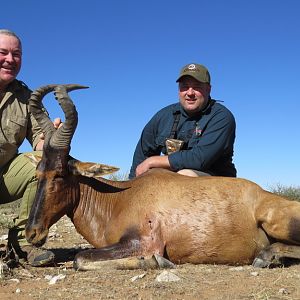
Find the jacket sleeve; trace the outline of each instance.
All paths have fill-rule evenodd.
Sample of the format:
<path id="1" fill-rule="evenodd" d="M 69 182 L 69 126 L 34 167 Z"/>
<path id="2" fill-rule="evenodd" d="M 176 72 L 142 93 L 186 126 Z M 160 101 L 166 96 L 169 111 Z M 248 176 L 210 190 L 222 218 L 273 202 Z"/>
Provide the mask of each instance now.
<path id="1" fill-rule="evenodd" d="M 235 137 L 235 119 L 229 110 L 217 110 L 208 123 L 201 137 L 199 137 L 197 143 L 190 149 L 176 152 L 169 155 L 169 160 L 171 168 L 175 171 L 187 168 L 203 171 L 207 170 L 219 157 L 228 151 L 228 152 L 232 151 Z"/>

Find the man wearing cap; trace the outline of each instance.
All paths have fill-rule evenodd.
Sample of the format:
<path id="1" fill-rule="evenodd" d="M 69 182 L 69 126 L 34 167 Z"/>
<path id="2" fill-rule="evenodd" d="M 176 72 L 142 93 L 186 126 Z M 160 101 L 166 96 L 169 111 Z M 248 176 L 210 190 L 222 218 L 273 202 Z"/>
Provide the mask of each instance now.
<path id="1" fill-rule="evenodd" d="M 172 104 L 162 109 L 154 115 L 144 128 L 135 150 L 132 164 L 129 176 L 130 179 L 140 175 L 152 168 L 165 168 L 181 174 L 195 177 L 208 175 L 236 177 L 236 171 L 233 161 L 233 148 L 235 137 L 235 119 L 231 112 L 225 107 L 211 98 L 210 95 L 211 88 L 210 81 L 210 75 L 206 67 L 197 63 L 192 63 L 183 67 L 177 80 L 179 87 L 179 103 Z"/>

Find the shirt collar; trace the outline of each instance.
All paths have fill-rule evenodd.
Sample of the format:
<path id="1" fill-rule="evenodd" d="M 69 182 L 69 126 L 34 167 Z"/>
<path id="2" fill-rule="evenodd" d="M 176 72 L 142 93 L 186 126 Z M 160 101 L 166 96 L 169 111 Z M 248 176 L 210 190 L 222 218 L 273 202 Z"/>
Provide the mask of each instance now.
<path id="1" fill-rule="evenodd" d="M 20 89 L 21 89 L 22 86 L 20 81 L 16 79 L 12 81 L 8 86 L 6 91 L 9 92 L 14 92 Z"/>

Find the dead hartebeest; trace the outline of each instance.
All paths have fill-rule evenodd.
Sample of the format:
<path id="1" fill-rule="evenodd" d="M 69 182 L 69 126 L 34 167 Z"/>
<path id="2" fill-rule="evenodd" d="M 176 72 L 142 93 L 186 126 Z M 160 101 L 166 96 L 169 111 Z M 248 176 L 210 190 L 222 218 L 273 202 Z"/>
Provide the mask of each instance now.
<path id="1" fill-rule="evenodd" d="M 31 94 L 30 109 L 41 127 L 45 135 L 43 155 L 37 167 L 38 186 L 35 199 L 26 228 L 26 237 L 33 245 L 42 246 L 46 240 L 49 228 L 65 214 L 72 220 L 77 231 L 95 248 L 80 252 L 75 256 L 74 267 L 81 270 L 102 268 L 104 263 L 116 262 L 119 267 L 126 262 L 135 267 L 154 266 L 160 259 L 179 264 L 185 263 L 248 264 L 253 262 L 254 266 L 263 267 L 282 262 L 282 257 L 300 258 L 300 203 L 288 200 L 264 190 L 254 183 L 244 179 L 219 177 L 209 177 L 193 178 L 162 169 L 152 170 L 132 180 L 120 182 L 94 177 L 116 170 L 112 167 L 98 164 L 81 162 L 69 156 L 71 140 L 77 125 L 77 111 L 67 92 L 80 87 L 75 85 L 51 85 L 40 88 Z M 43 96 L 53 90 L 65 114 L 65 121 L 62 127 L 55 130 L 50 119 L 44 114 L 41 103 Z"/>

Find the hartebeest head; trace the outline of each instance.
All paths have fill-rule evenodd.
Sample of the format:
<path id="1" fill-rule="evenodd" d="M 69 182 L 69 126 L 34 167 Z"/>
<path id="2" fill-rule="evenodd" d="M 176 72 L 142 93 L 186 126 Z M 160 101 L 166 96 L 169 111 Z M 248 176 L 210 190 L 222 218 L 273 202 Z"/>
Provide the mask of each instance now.
<path id="1" fill-rule="evenodd" d="M 95 163 L 84 163 L 71 158 L 69 155 L 71 141 L 77 125 L 78 117 L 75 106 L 69 96 L 68 91 L 85 88 L 84 86 L 71 84 L 73 85 L 49 85 L 40 88 L 33 92 L 29 101 L 30 110 L 44 133 L 44 142 L 42 159 L 35 156 L 30 159 L 37 164 L 37 171 L 38 185 L 36 195 L 26 228 L 26 237 L 30 242 L 39 246 L 45 242 L 50 226 L 67 213 L 68 202 L 75 198 L 78 191 L 75 175 L 81 175 L 89 177 L 111 173 L 117 171 L 117 168 Z M 54 90 L 55 97 L 58 101 L 65 115 L 65 121 L 57 130 L 50 119 L 45 113 L 43 109 L 42 102 L 43 96 Z"/>

